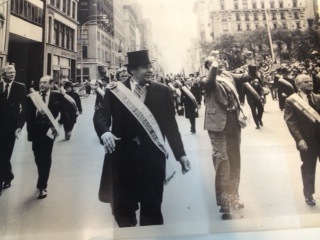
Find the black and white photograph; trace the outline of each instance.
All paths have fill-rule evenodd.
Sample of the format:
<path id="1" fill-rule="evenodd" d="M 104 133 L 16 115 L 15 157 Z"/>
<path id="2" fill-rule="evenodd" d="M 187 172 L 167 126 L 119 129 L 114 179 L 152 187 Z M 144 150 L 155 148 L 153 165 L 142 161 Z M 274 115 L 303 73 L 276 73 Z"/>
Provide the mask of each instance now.
<path id="1" fill-rule="evenodd" d="M 0 0 L 0 240 L 79 240 L 144 239 L 148 240 L 275 239 L 316 239 L 320 232 L 320 171 L 318 162 L 320 158 L 320 0 L 33 0 Z"/>

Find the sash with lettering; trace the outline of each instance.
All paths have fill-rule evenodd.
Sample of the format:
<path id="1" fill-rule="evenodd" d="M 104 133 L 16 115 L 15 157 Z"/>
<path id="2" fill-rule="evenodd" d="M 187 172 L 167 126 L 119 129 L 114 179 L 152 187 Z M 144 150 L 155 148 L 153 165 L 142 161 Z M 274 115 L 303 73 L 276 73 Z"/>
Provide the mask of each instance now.
<path id="1" fill-rule="evenodd" d="M 291 83 L 286 80 L 282 78 L 280 78 L 279 81 L 279 83 L 281 83 L 287 86 L 288 87 L 290 87 L 293 91 L 294 89 Z"/>
<path id="2" fill-rule="evenodd" d="M 181 88 L 192 101 L 195 107 L 198 108 L 198 104 L 195 97 L 194 96 L 186 86 L 184 86 Z"/>
<path id="3" fill-rule="evenodd" d="M 63 87 L 59 88 L 55 83 L 55 86 L 62 94 L 66 100 L 70 103 L 71 103 L 75 110 L 76 114 L 77 117 L 79 114 L 79 112 L 75 101 L 72 97 L 67 94 L 65 89 Z"/>
<path id="4" fill-rule="evenodd" d="M 314 108 L 313 108 L 298 95 L 298 94 L 295 93 L 288 97 L 288 101 L 290 101 L 292 102 L 294 107 L 303 114 L 303 115 L 314 123 L 319 122 L 320 124 L 320 116 Z"/>
<path id="5" fill-rule="evenodd" d="M 57 134 L 55 135 L 51 128 L 49 128 L 48 134 L 46 135 L 52 139 L 54 139 L 59 136 L 60 132 L 60 128 L 58 122 L 54 117 L 46 104 L 42 99 L 42 98 L 39 93 L 32 88 L 30 88 L 30 92 L 31 92 L 28 96 L 30 97 L 32 101 L 39 113 L 48 118 L 51 123 Z"/>
<path id="6" fill-rule="evenodd" d="M 254 88 L 253 88 L 249 82 L 245 82 L 244 84 L 247 89 L 252 93 L 257 100 L 260 100 L 261 98 Z"/>
<path id="7" fill-rule="evenodd" d="M 151 112 L 141 100 L 129 89 L 121 82 L 112 82 L 107 85 L 107 87 L 120 101 L 131 113 L 139 122 L 144 129 L 148 134 L 150 138 L 153 142 L 165 156 L 168 156 L 164 145 L 164 140 L 157 122 Z M 166 174 L 165 185 L 174 177 L 175 171 L 171 167 L 170 169 L 170 164 L 166 164 Z"/>

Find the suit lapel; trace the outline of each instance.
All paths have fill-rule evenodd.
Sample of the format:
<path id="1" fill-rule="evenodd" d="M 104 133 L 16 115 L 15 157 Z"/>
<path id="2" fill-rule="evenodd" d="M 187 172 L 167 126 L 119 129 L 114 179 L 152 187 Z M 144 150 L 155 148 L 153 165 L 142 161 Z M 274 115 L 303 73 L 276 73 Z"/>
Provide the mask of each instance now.
<path id="1" fill-rule="evenodd" d="M 10 92 L 9 93 L 8 102 L 12 99 L 16 91 L 16 86 L 15 82 L 12 82 Z"/>

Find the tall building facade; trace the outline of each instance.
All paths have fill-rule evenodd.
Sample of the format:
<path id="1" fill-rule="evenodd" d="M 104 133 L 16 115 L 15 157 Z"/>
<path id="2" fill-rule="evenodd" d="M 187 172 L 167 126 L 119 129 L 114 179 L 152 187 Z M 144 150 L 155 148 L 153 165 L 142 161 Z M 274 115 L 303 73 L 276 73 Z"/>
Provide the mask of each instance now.
<path id="1" fill-rule="evenodd" d="M 0 5 L 0 69 L 6 64 L 7 60 L 8 51 L 9 31 L 9 27 L 10 7 L 10 2 L 5 2 Z"/>
<path id="2" fill-rule="evenodd" d="M 252 30 L 266 26 L 266 21 L 268 21 L 271 29 L 276 29 L 280 28 L 287 29 L 299 29 L 303 30 L 308 28 L 314 18 L 310 12 L 312 13 L 314 4 L 312 0 L 253 0 L 209 0 L 208 7 L 210 12 L 211 36 L 218 37 L 225 33 L 234 33 Z"/>
<path id="3" fill-rule="evenodd" d="M 48 75 L 53 76 L 54 82 L 59 84 L 61 79 L 65 77 L 75 82 L 76 74 L 76 66 L 77 54 L 76 50 L 77 42 L 77 25 L 78 27 L 77 14 L 78 0 L 47 0 L 47 4 L 45 8 L 45 27 L 44 31 L 45 39 L 44 72 Z"/>
<path id="4" fill-rule="evenodd" d="M 116 50 L 114 36 L 117 35 L 118 29 L 115 29 L 115 26 L 119 27 L 115 21 L 114 12 L 114 0 L 79 0 L 78 17 L 80 24 L 78 28 L 78 48 L 77 81 L 82 81 L 85 79 L 92 79 L 97 80 L 110 73 L 110 69 L 115 69 L 117 61 L 116 62 L 118 48 Z"/>
<path id="5" fill-rule="evenodd" d="M 43 74 L 44 50 L 43 40 L 44 36 L 43 28 L 44 26 L 44 1 L 38 0 L 13 0 L 7 3 L 10 4 L 10 8 L 9 41 L 7 62 L 15 64 L 17 75 L 17 81 L 24 83 L 29 87 L 32 81 L 37 82 Z"/>

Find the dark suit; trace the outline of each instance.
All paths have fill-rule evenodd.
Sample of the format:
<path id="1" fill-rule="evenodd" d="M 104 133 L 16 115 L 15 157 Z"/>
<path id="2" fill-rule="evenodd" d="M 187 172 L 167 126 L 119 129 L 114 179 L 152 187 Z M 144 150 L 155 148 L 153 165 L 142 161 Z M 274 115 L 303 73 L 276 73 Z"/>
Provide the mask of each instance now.
<path id="1" fill-rule="evenodd" d="M 285 84 L 280 81 L 278 83 L 278 89 L 279 107 L 281 111 L 285 108 L 284 107 L 286 98 L 290 96 L 292 94 L 298 91 L 294 83 L 294 79 L 284 78 L 284 80 L 291 84 L 292 87 L 289 87 L 291 86 Z M 283 93 L 287 96 L 282 96 L 282 94 Z"/>
<path id="2" fill-rule="evenodd" d="M 10 161 L 12 154 L 16 137 L 15 136 L 15 131 L 20 128 L 22 129 L 24 125 L 25 121 L 26 97 L 26 92 L 25 87 L 22 83 L 12 82 L 12 83 L 8 98 L 6 98 L 5 93 L 5 84 L 3 81 L 0 85 L 0 184 L 5 181 L 10 181 L 14 178 Z"/>
<path id="3" fill-rule="evenodd" d="M 28 140 L 32 142 L 32 150 L 33 150 L 38 171 L 38 175 L 37 188 L 41 190 L 47 188 L 47 182 L 49 177 L 52 160 L 52 152 L 54 141 L 46 135 L 49 129 L 52 125 L 47 117 L 37 117 L 37 110 L 30 98 L 28 99 L 27 120 Z M 62 117 L 67 115 L 63 106 L 65 100 L 62 94 L 57 92 L 51 91 L 50 92 L 48 107 L 52 114 L 54 118 L 57 118 L 60 112 L 61 116 Z"/>
<path id="4" fill-rule="evenodd" d="M 99 199 L 104 202 L 111 202 L 113 213 L 118 224 L 121 227 L 135 226 L 137 223 L 135 212 L 138 208 L 138 202 L 141 202 L 140 221 L 140 225 L 156 225 L 163 224 L 163 219 L 161 211 L 161 207 L 163 191 L 163 185 L 165 177 L 166 156 L 159 150 L 151 140 L 143 128 L 134 117 L 120 101 L 107 88 L 104 98 L 100 103 L 94 115 L 94 123 L 95 129 L 100 139 L 103 134 L 110 131 L 112 123 L 112 133 L 121 140 L 117 141 L 115 151 L 111 154 L 105 154 L 104 165 L 100 184 Z M 185 155 L 185 153 L 176 121 L 174 116 L 175 112 L 173 101 L 169 88 L 163 84 L 155 82 L 150 82 L 147 91 L 146 97 L 144 102 L 153 115 L 157 122 L 162 133 L 167 139 L 176 159 Z M 130 78 L 123 82 L 126 87 L 130 88 Z M 140 140 L 139 144 L 134 140 L 137 136 Z"/>
<path id="5" fill-rule="evenodd" d="M 308 147 L 308 151 L 300 151 L 300 155 L 302 163 L 301 170 L 304 188 L 303 191 L 306 197 L 314 194 L 315 190 L 315 178 L 316 162 L 320 155 L 320 138 L 319 123 L 313 123 L 299 111 L 295 108 L 291 99 L 287 97 L 286 101 L 285 106 L 284 118 L 286 122 L 290 132 L 295 141 L 297 145 L 300 140 L 304 140 Z M 314 109 L 320 114 L 320 96 L 312 93 L 312 98 L 315 105 Z"/>

